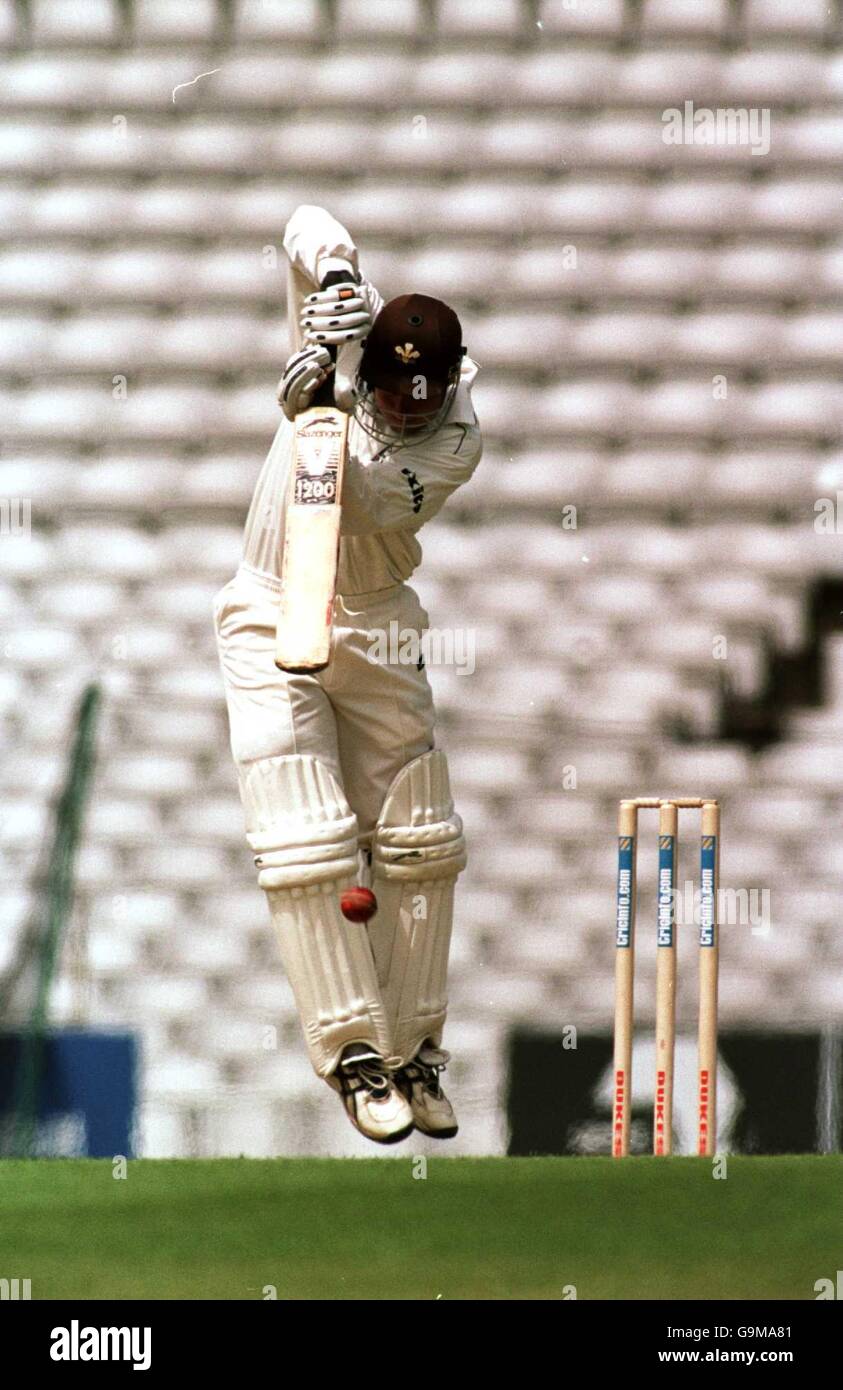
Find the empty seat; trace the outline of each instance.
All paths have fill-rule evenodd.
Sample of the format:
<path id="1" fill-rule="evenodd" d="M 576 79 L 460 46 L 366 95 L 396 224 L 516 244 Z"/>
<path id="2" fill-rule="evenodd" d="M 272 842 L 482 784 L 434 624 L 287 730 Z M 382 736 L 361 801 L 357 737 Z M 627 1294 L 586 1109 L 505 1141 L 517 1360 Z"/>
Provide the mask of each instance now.
<path id="1" fill-rule="evenodd" d="M 453 37 L 485 37 L 506 38 L 514 36 L 522 29 L 524 21 L 524 9 L 518 0 L 496 0 L 492 6 L 485 0 L 448 0 L 447 5 L 440 7 L 437 14 L 437 31 L 446 39 Z"/>
<path id="2" fill-rule="evenodd" d="M 427 230 L 435 231 L 441 224 L 468 235 L 498 233 L 510 234 L 514 225 L 523 225 L 524 229 L 544 223 L 543 207 L 553 195 L 542 195 L 539 189 L 523 184 L 488 182 L 473 179 L 461 184 L 453 185 L 433 203 L 433 221 Z"/>
<path id="3" fill-rule="evenodd" d="M 120 856 L 112 846 L 83 840 L 77 852 L 75 871 L 77 885 L 83 891 L 101 891 L 108 885 L 113 889 L 115 883 L 123 881 Z"/>
<path id="4" fill-rule="evenodd" d="M 217 459 L 211 458 L 192 463 L 183 473 L 180 480 L 179 496 L 187 504 L 202 507 L 235 508 L 245 513 L 249 506 L 261 463 L 260 457 L 256 454 L 241 456 L 236 455 Z"/>
<path id="5" fill-rule="evenodd" d="M 7 663 L 21 670 L 35 670 L 48 667 L 53 670 L 58 666 L 70 666 L 82 659 L 85 647 L 73 632 L 56 626 L 45 626 L 16 626 L 13 632 L 6 636 L 4 643 L 4 658 Z"/>
<path id="6" fill-rule="evenodd" d="M 142 42 L 187 42 L 208 41 L 215 37 L 218 15 L 218 7 L 214 0 L 191 0 L 191 5 L 173 5 L 172 0 L 135 0 L 133 11 L 133 21 L 136 38 Z"/>
<path id="7" fill-rule="evenodd" d="M 321 31 L 323 16 L 323 9 L 318 0 L 285 0 L 282 5 L 268 5 L 265 0 L 235 0 L 235 33 L 245 41 L 276 39 L 308 39 L 318 37 Z"/>
<path id="8" fill-rule="evenodd" d="M 11 248 L 0 254 L 0 292 L 6 300 L 18 299 L 59 300 L 74 296 L 73 285 L 77 294 L 81 285 L 87 281 L 88 259 L 84 252 L 75 252 L 61 246 L 41 247 L 30 251 Z"/>
<path id="9" fill-rule="evenodd" d="M 54 337 L 49 331 L 44 318 L 30 317 L 5 318 L 0 325 L 0 366 L 6 371 L 39 365 L 46 365 L 49 360 Z"/>
<path id="10" fill-rule="evenodd" d="M 592 107 L 604 105 L 606 91 L 616 91 L 621 81 L 625 64 L 613 53 L 586 46 L 560 50 L 552 44 L 546 47 L 539 41 L 534 52 L 523 56 L 515 64 L 509 59 L 503 59 L 503 72 L 497 85 L 497 101 L 503 96 L 511 106 L 547 105 L 556 108 L 560 106 Z"/>
<path id="11" fill-rule="evenodd" d="M 632 179 L 610 179 L 600 179 L 564 182 L 553 188 L 541 198 L 538 188 L 533 196 L 535 220 L 529 216 L 530 198 L 525 198 L 525 226 L 555 226 L 568 238 L 575 233 L 587 230 L 603 234 L 625 230 L 639 221 L 648 198 L 644 186 Z"/>
<path id="12" fill-rule="evenodd" d="M 699 33 L 714 36 L 728 32 L 730 18 L 728 0 L 645 0 L 641 21 L 642 31 L 646 34 L 686 35 Z"/>
<path id="13" fill-rule="evenodd" d="M 91 805 L 87 822 L 88 832 L 97 840 L 118 844 L 157 841 L 161 834 L 161 821 L 153 802 L 111 799 L 105 795 L 96 798 Z"/>
<path id="14" fill-rule="evenodd" d="M 506 261 L 506 279 L 511 295 L 534 297 L 544 304 L 550 284 L 559 302 L 569 298 L 579 299 L 584 295 L 598 297 L 615 293 L 619 253 L 601 246 L 590 239 L 587 248 L 578 247 L 572 239 L 561 241 L 558 235 L 548 243 L 522 243 Z M 496 263 L 486 254 L 480 263 L 482 268 Z"/>
<path id="15" fill-rule="evenodd" d="M 499 663 L 491 669 L 480 655 L 478 662 L 479 685 L 483 706 L 495 711 L 496 717 L 503 719 L 509 718 L 538 719 L 551 715 L 564 706 L 571 693 L 571 676 L 562 662 L 547 663 L 537 654 L 532 655 L 527 665 L 505 668 Z"/>
<path id="16" fill-rule="evenodd" d="M 752 197 L 747 219 L 749 225 L 804 233 L 838 231 L 843 223 L 843 213 L 840 206 L 839 191 L 832 179 L 802 177 L 788 180 L 776 179 L 767 186 L 761 185 Z"/>
<path id="17" fill-rule="evenodd" d="M 45 803 L 22 798 L 9 797 L 4 799 L 4 806 L 2 826 L 2 843 L 4 847 L 38 844 L 49 824 L 48 810 Z"/>
<path id="18" fill-rule="evenodd" d="M 138 511 L 148 509 L 157 515 L 172 498 L 177 481 L 174 475 L 173 463 L 145 453 L 132 454 L 107 454 L 103 459 L 77 464 L 74 481 L 73 498 L 80 507 Z"/>
<path id="19" fill-rule="evenodd" d="M 400 116 L 386 118 L 378 131 L 365 137 L 372 156 L 379 167 L 413 171 L 427 168 L 450 172 L 456 168 L 476 168 L 480 171 L 487 164 L 494 166 L 498 161 L 485 132 L 476 130 L 463 118 L 436 113 L 429 118 L 422 115 L 409 119 Z M 324 148 L 320 140 L 320 155 Z"/>
<path id="20" fill-rule="evenodd" d="M 243 814 L 239 798 L 232 796 L 227 798 L 204 798 L 199 806 L 187 801 L 175 811 L 171 821 L 175 837 L 207 841 L 211 843 L 230 844 L 243 828 Z M 253 905 L 250 920 L 254 919 L 255 913 Z"/>
<path id="21" fill-rule="evenodd" d="M 649 226 L 682 229 L 695 233 L 741 230 L 752 223 L 752 205 L 761 195 L 752 195 L 745 185 L 721 179 L 708 181 L 689 177 L 656 185 L 646 198 L 645 219 Z"/>
<path id="22" fill-rule="evenodd" d="M 783 744 L 765 751 L 760 757 L 759 776 L 774 780 L 787 788 L 836 788 L 839 782 L 837 762 L 834 757 L 830 757 L 828 749 L 821 745 L 804 746 Z"/>
<path id="23" fill-rule="evenodd" d="M 776 132 L 776 146 L 781 158 L 792 162 L 797 160 L 807 167 L 814 161 L 820 166 L 839 161 L 841 154 L 841 144 L 840 123 L 831 116 L 818 112 L 813 112 L 803 117 L 793 117 L 782 122 Z"/>
<path id="24" fill-rule="evenodd" d="M 708 362 L 725 366 L 730 363 L 763 360 L 776 360 L 783 354 L 780 316 L 772 312 L 737 310 L 712 311 L 685 316 L 671 322 L 669 354 L 680 360 Z"/>
<path id="25" fill-rule="evenodd" d="M 603 378 L 580 379 L 552 388 L 542 397 L 538 412 L 548 429 L 574 433 L 599 434 L 625 432 L 631 421 L 634 425 L 637 403 L 634 391 L 625 383 Z"/>
<path id="26" fill-rule="evenodd" d="M 668 61 L 658 45 L 647 45 L 635 51 L 618 67 L 615 92 L 615 100 L 654 104 L 661 108 L 680 106 L 687 94 L 704 91 L 715 96 L 721 87 L 721 61 L 719 55 L 702 45 L 670 47 Z"/>
<path id="27" fill-rule="evenodd" d="M 118 36 L 119 10 L 113 0 L 32 0 L 31 17 L 33 36 L 38 44 L 62 44 L 110 42 Z"/>
<path id="28" fill-rule="evenodd" d="M 774 787 L 765 786 L 757 791 L 740 794 L 732 793 L 729 799 L 729 814 L 742 829 L 751 832 L 766 834 L 779 839 L 804 836 L 807 828 L 823 823 L 824 806 L 822 800 L 804 793 L 797 796 L 792 792 L 780 792 Z"/>
<path id="29" fill-rule="evenodd" d="M 779 331 L 782 345 L 782 352 L 791 356 L 798 361 L 803 360 L 827 363 L 837 360 L 843 327 L 843 315 L 830 310 L 818 312 L 803 314 L 782 324 Z"/>
<path id="30" fill-rule="evenodd" d="M 571 358 L 575 361 L 641 364 L 648 360 L 657 361 L 677 357 L 676 344 L 677 330 L 675 324 L 665 316 L 653 313 L 647 314 L 627 308 L 621 311 L 599 313 L 572 323 L 569 331 L 561 334 Z"/>
<path id="31" fill-rule="evenodd" d="M 175 927 L 179 918 L 178 895 L 162 891 L 156 887 L 136 888 L 123 885 L 119 894 L 107 893 L 92 895 L 89 903 L 88 916 L 91 926 L 103 931 L 118 930 L 122 933 L 137 935 L 158 931 L 165 932 Z"/>
<path id="32" fill-rule="evenodd" d="M 192 285 L 196 269 L 195 263 L 180 252 L 162 248 L 134 246 L 125 250 L 105 254 L 96 258 L 86 269 L 86 298 L 94 294 L 125 301 L 181 300 Z"/>
<path id="33" fill-rule="evenodd" d="M 657 582 L 650 578 L 631 572 L 617 576 L 595 573 L 590 574 L 578 597 L 585 611 L 595 614 L 637 616 L 657 608 L 661 598 L 661 591 Z"/>
<path id="34" fill-rule="evenodd" d="M 223 930 L 180 933 L 174 938 L 172 955 L 175 963 L 181 968 L 193 970 L 204 975 L 227 974 L 248 968 L 247 941 L 243 935 Z M 254 1050 L 257 1044 L 257 1029 L 240 1020 L 234 1025 L 223 1026 L 222 1020 L 216 1020 L 212 1036 L 205 1044 L 213 1054 L 218 1056 L 233 1055 Z M 191 1040 L 195 1043 L 203 1040 L 199 1038 Z"/>
<path id="35" fill-rule="evenodd" d="M 565 447 L 564 449 L 530 450 L 494 461 L 487 450 L 482 461 L 480 475 L 488 492 L 496 503 L 522 510 L 534 510 L 540 515 L 546 515 L 548 506 L 559 507 L 560 522 L 567 516 L 569 525 L 577 519 L 573 512 L 564 513 L 562 508 L 588 505 L 604 495 L 608 471 L 597 452 Z M 494 475 L 489 477 L 494 465 Z"/>
<path id="36" fill-rule="evenodd" d="M 127 972 L 142 969 L 143 965 L 137 942 L 131 937 L 116 930 L 104 932 L 100 930 L 89 932 L 86 941 L 88 967 L 94 976 L 123 975 Z"/>
<path id="37" fill-rule="evenodd" d="M 449 760 L 452 782 L 455 788 L 465 786 L 470 790 L 506 790 L 519 782 L 525 771 L 525 757 L 516 749 L 491 748 L 477 749 L 463 756 L 457 748 L 449 751 Z"/>
<path id="38" fill-rule="evenodd" d="M 710 261 L 709 271 L 716 279 L 717 284 L 725 289 L 756 296 L 802 295 L 811 287 L 816 271 L 816 259 L 802 246 L 788 245 L 780 241 L 775 245 L 753 242 L 745 242 L 719 248 L 717 256 Z"/>
<path id="39" fill-rule="evenodd" d="M 817 258 L 818 269 L 824 281 L 835 287 L 843 284 L 843 245 L 838 243 L 832 245 L 827 252 L 819 254 Z"/>
<path id="40" fill-rule="evenodd" d="M 0 4 L 0 43 L 5 45 L 14 43 L 17 32 L 17 15 L 14 0 L 3 0 Z"/>
<path id="41" fill-rule="evenodd" d="M 4 542 L 7 534 L 23 534 L 32 524 L 32 508 L 25 503 L 35 504 L 36 515 L 43 515 L 57 505 L 61 508 L 73 499 L 75 482 L 78 475 L 78 465 L 61 458 L 33 457 L 21 452 L 0 461 L 0 496 L 5 504 L 2 514 L 5 529 Z M 12 509 L 12 501 L 20 504 Z"/>
<path id="42" fill-rule="evenodd" d="M 133 876 L 136 882 L 157 882 L 164 886 L 182 886 L 194 889 L 201 884 L 211 885 L 224 880 L 226 876 L 226 858 L 217 847 L 208 844 L 200 845 L 170 841 L 156 846 L 141 846 L 132 852 Z"/>
<path id="43" fill-rule="evenodd" d="M 557 314 L 500 313 L 476 319 L 468 326 L 472 351 L 479 361 L 490 366 L 521 366 L 524 362 L 535 361 L 537 366 L 546 366 L 556 357 L 562 344 L 571 352 L 571 332 L 569 322 Z M 573 344 L 575 353 L 578 341 L 575 335 Z"/>
<path id="44" fill-rule="evenodd" d="M 573 6 L 569 0 L 541 0 L 539 27 L 544 34 L 577 34 L 607 36 L 618 34 L 622 31 L 624 19 L 624 0 L 580 0 Z"/>
<path id="45" fill-rule="evenodd" d="M 383 6 L 374 9 L 368 0 L 340 0 L 336 21 L 338 38 L 353 39 L 365 37 L 379 41 L 390 38 L 407 38 L 417 33 L 423 22 L 423 11 L 417 0 L 392 0 L 387 8 Z"/>
<path id="46" fill-rule="evenodd" d="M 145 1084 L 148 1096 L 158 1098 L 165 1095 L 202 1096 L 209 1099 L 218 1093 L 219 1085 L 217 1069 L 211 1061 L 188 1055 L 181 1055 L 171 1050 L 163 1059 L 149 1063 L 145 1070 Z M 204 991 L 195 989 L 191 991 L 193 1002 L 188 1004 L 182 1000 L 179 1010 L 170 1009 L 162 996 L 163 981 L 159 981 L 157 994 L 149 989 L 144 990 L 143 1007 L 165 1013 L 184 1012 L 188 1009 L 200 1007 Z"/>
<path id="47" fill-rule="evenodd" d="M 802 505 L 810 496 L 812 506 L 817 494 L 817 477 L 808 453 L 786 453 L 774 448 L 757 452 L 737 452 L 720 459 L 706 471 L 706 488 L 714 501 L 726 503 L 732 508 L 743 504 L 755 512 L 765 507 L 775 511 L 784 506 Z"/>
<path id="48" fill-rule="evenodd" d="M 566 792 L 540 792 L 518 811 L 519 822 L 525 830 L 550 840 L 559 842 L 566 839 L 576 840 L 602 832 L 601 806 L 595 801 L 584 799 L 582 791 L 572 791 Z"/>
<path id="49" fill-rule="evenodd" d="M 657 247 L 640 244 L 619 247 L 613 257 L 612 268 L 613 281 L 623 293 L 658 298 L 693 296 L 706 293 L 710 285 L 710 278 L 713 269 L 711 257 L 700 247 L 660 243 Z M 722 253 L 718 253 L 718 264 Z"/>
<path id="50" fill-rule="evenodd" d="M 141 189 L 127 189 L 108 211 L 108 225 L 113 219 L 139 233 L 152 233 L 155 237 L 176 234 L 196 236 L 204 232 L 218 238 L 233 228 L 248 226 L 253 232 L 258 225 L 252 213 L 252 201 L 238 220 L 238 212 L 248 193 L 249 185 L 228 188 L 200 186 L 170 176 L 143 184 Z M 138 280 L 142 278 L 143 263 L 137 260 L 141 248 L 136 247 L 129 266 L 139 266 Z M 91 196 L 86 189 L 79 193 L 80 213 Z M 189 267 L 183 254 L 178 260 L 184 271 Z M 167 252 L 161 249 L 162 265 L 167 264 Z M 275 190 L 275 206 L 279 196 Z"/>
<path id="51" fill-rule="evenodd" d="M 215 706 L 219 705 L 221 693 L 220 684 L 221 679 L 219 670 L 206 664 L 190 664 L 183 661 L 179 667 L 169 671 L 165 671 L 149 677 L 150 690 L 157 698 L 183 701 L 189 705 L 209 703 Z M 195 785 L 185 781 L 184 786 Z"/>
<path id="52" fill-rule="evenodd" d="M 128 526 L 120 527 L 101 524 L 67 526 L 59 536 L 58 553 L 59 563 L 67 570 L 81 575 L 91 571 L 98 572 L 107 577 L 117 576 L 138 578 L 156 572 L 160 564 L 158 547 L 153 540 Z"/>
<path id="53" fill-rule="evenodd" d="M 93 317 L 84 314 L 67 320 L 54 328 L 50 336 L 49 347 L 43 352 L 44 366 L 54 366 L 57 371 L 90 370 L 113 372 L 117 363 L 124 373 L 141 368 L 147 363 L 152 352 L 160 350 L 160 328 L 148 310 L 140 313 L 111 312 Z"/>
<path id="54" fill-rule="evenodd" d="M 174 750 L 189 753 L 195 751 L 203 755 L 213 746 L 223 730 L 221 721 L 212 711 L 192 709 L 187 719 L 183 710 L 152 707 L 142 700 L 137 702 L 123 702 L 120 708 L 121 722 L 133 744 L 153 750 Z M 172 824 L 181 823 L 179 813 L 175 813 Z"/>
<path id="55" fill-rule="evenodd" d="M 160 363 L 171 368 L 186 366 L 197 368 L 240 368 L 245 361 L 254 360 L 258 357 L 260 327 L 252 315 L 239 314 L 235 311 L 224 314 L 209 312 L 193 311 L 177 318 L 164 320 L 155 325 L 156 355 Z M 279 340 L 275 346 L 274 354 L 267 353 L 267 359 L 282 366 L 286 355 Z M 274 334 L 280 339 L 284 326 L 282 320 L 280 325 L 273 325 Z"/>
<path id="56" fill-rule="evenodd" d="M 746 433 L 762 432 L 768 435 L 783 435 L 802 436 L 806 433 L 826 437 L 828 432 L 828 421 L 838 415 L 843 407 L 843 392 L 836 382 L 794 377 L 761 388 L 747 399 L 745 410 Z"/>
<path id="57" fill-rule="evenodd" d="M 170 754 L 157 754 L 147 751 L 142 756 L 128 755 L 111 758 L 102 772 L 104 784 L 115 792 L 126 794 L 152 795 L 161 798 L 171 798 L 180 793 L 197 790 L 196 769 L 190 760 Z M 146 879 L 157 884 L 156 879 Z"/>
<path id="58" fill-rule="evenodd" d="M 830 26 L 829 7 L 825 0 L 800 0 L 799 6 L 793 6 L 786 0 L 747 0 L 744 15 L 745 25 L 753 37 L 770 34 L 788 34 L 801 33 L 815 35 L 823 33 Z"/>
<path id="59" fill-rule="evenodd" d="M 606 496 L 617 505 L 634 504 L 663 509 L 685 505 L 698 496 L 708 475 L 710 465 L 704 454 L 690 452 L 684 449 L 657 451 L 627 451 L 616 456 L 610 456 L 607 464 Z"/>
<path id="60" fill-rule="evenodd" d="M 658 752 L 654 778 L 660 787 L 673 786 L 677 795 L 725 797 L 731 788 L 738 792 L 745 787 L 750 776 L 752 767 L 750 755 L 745 748 L 736 744 L 713 744 L 709 746 L 663 748 Z M 730 803 L 724 802 L 724 817 L 732 812 L 726 810 Z"/>

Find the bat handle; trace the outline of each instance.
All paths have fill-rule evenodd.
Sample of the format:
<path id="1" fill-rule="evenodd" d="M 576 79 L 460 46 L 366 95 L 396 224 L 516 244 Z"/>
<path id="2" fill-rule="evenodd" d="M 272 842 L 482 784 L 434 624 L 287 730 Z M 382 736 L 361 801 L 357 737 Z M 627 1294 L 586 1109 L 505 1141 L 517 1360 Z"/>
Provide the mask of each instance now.
<path id="1" fill-rule="evenodd" d="M 334 365 L 332 370 L 324 381 L 313 394 L 309 403 L 309 407 L 322 406 L 335 406 L 335 384 L 337 353 L 337 348 L 334 344 L 328 347 Z"/>
<path id="2" fill-rule="evenodd" d="M 334 368 L 326 380 L 313 395 L 310 404 L 314 406 L 336 406 L 335 393 L 335 384 L 338 349 L 336 345 L 330 345 L 329 350 Z M 355 278 L 353 272 L 338 270 L 334 270 L 325 275 L 319 287 L 324 290 L 336 284 L 348 284 L 349 280 Z"/>

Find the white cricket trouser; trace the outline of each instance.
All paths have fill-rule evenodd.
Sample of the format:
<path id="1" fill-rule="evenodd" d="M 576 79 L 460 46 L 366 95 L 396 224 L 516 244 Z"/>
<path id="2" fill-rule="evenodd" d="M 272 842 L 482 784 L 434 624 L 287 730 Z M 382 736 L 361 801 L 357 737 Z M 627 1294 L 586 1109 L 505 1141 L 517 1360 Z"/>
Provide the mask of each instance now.
<path id="1" fill-rule="evenodd" d="M 390 632 L 390 621 L 420 634 L 428 627 L 428 617 L 412 587 L 400 583 L 374 592 L 336 596 L 332 659 L 327 669 L 312 676 L 280 672 L 273 662 L 280 581 L 243 566 L 216 596 L 214 607 L 217 636 L 228 707 L 232 753 L 239 770 L 257 760 L 299 753 L 318 758 L 339 782 L 358 821 L 361 844 L 368 844 L 391 781 L 409 762 L 434 747 L 434 708 L 426 672 L 411 664 L 373 664 L 367 657 L 374 631 Z"/>

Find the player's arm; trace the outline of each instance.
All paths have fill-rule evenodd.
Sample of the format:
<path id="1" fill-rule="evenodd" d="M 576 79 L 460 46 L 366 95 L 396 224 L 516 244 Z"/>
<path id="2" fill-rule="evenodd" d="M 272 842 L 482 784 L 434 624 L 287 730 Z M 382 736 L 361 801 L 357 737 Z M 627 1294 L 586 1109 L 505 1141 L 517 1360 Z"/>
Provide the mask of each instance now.
<path id="1" fill-rule="evenodd" d="M 360 272 L 357 247 L 347 229 L 325 209 L 315 205 L 302 204 L 294 211 L 287 224 L 284 236 L 284 248 L 295 271 L 309 281 L 315 290 L 319 290 L 332 272 L 344 272 L 347 277 L 359 283 L 366 296 L 372 318 L 376 317 L 384 302 L 375 288 Z"/>

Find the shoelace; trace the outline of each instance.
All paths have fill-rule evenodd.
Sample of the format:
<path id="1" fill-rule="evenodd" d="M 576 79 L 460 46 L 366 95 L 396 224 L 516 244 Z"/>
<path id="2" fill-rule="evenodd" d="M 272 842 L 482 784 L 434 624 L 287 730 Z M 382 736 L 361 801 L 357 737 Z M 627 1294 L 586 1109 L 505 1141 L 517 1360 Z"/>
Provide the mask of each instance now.
<path id="1" fill-rule="evenodd" d="M 346 1064 L 344 1070 L 349 1079 L 353 1083 L 355 1079 L 374 1096 L 383 1095 L 388 1092 L 388 1082 L 385 1075 L 376 1062 L 364 1060 Z"/>
<path id="2" fill-rule="evenodd" d="M 425 1064 L 416 1059 L 407 1069 L 411 1076 L 415 1072 L 421 1081 L 424 1088 L 437 1099 L 441 1098 L 441 1088 L 440 1075 L 445 1069 L 445 1064 Z"/>

